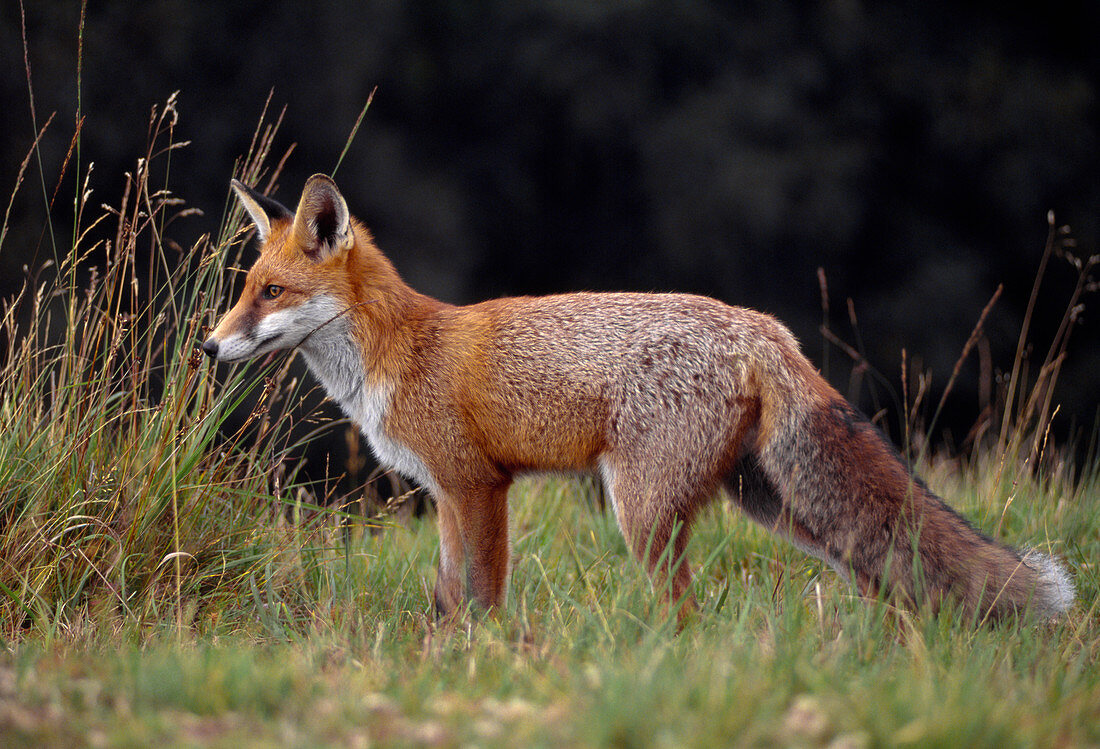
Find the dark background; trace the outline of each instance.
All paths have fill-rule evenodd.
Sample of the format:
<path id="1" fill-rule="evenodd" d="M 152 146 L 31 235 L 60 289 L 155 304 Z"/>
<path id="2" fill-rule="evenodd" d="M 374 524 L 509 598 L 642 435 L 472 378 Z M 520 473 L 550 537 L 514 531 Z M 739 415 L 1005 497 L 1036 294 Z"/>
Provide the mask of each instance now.
<path id="1" fill-rule="evenodd" d="M 977 316 L 1000 282 L 1006 291 L 987 327 L 993 364 L 1010 369 L 1019 327 L 1046 236 L 1048 209 L 1073 229 L 1081 255 L 1095 254 L 1100 214 L 1098 2 L 1045 2 L 1005 10 L 1000 3 L 722 2 L 545 0 L 328 2 L 90 2 L 84 38 L 82 160 L 95 162 L 92 184 L 101 201 L 117 201 L 124 173 L 143 151 L 149 108 L 179 89 L 179 136 L 193 144 L 173 157 L 171 185 L 207 215 L 173 224 L 173 238 L 186 248 L 203 232 L 216 232 L 235 158 L 246 151 L 267 93 L 288 110 L 275 152 L 297 143 L 275 196 L 292 207 L 307 175 L 333 169 L 359 111 L 375 85 L 379 92 L 336 178 L 351 206 L 412 286 L 457 304 L 497 295 L 599 289 L 692 291 L 768 311 L 789 323 L 819 367 L 826 363 L 817 267 L 828 274 L 833 328 L 852 341 L 844 300 L 853 299 L 869 360 L 897 384 L 903 346 L 943 386 Z M 59 115 L 44 142 L 45 173 L 56 175 L 71 137 L 76 101 L 78 1 L 27 0 L 26 21 L 39 123 L 53 110 Z M 0 177 L 6 196 L 32 137 L 17 2 L 6 0 L 0 8 Z M 1059 385 L 1058 434 L 1094 426 L 1100 381 L 1100 325 L 1087 309 Z M 21 266 L 44 256 L 42 190 L 22 189 L 0 259 L 0 291 L 11 294 L 22 280 Z M 1038 309 L 1036 339 L 1042 357 L 1076 276 L 1064 261 L 1055 260 Z M 978 363 L 971 360 L 941 422 L 959 440 L 979 413 Z M 849 392 L 849 365 L 833 348 L 827 373 L 842 392 Z M 864 410 L 874 410 L 865 382 L 857 398 Z M 55 212 L 61 225 L 72 206 L 62 200 Z"/>

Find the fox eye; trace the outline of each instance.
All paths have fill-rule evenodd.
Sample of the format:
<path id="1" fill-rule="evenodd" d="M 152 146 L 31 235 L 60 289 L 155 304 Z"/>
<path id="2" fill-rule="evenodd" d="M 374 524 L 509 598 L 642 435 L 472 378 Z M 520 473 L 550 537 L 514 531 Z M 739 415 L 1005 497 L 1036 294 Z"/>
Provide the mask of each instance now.
<path id="1" fill-rule="evenodd" d="M 284 289 L 280 286 L 272 284 L 265 287 L 262 292 L 263 299 L 273 300 L 280 296 Z"/>

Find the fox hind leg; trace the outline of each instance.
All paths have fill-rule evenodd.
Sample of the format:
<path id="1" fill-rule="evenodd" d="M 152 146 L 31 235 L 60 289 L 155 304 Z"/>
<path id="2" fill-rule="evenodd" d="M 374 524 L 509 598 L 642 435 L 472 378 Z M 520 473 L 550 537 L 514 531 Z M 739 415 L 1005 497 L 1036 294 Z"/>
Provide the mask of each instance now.
<path id="1" fill-rule="evenodd" d="M 693 602 L 684 596 L 690 590 L 691 570 L 685 554 L 692 520 L 700 502 L 693 498 L 686 502 L 671 500 L 659 483 L 626 467 L 604 459 L 601 463 L 601 472 L 621 530 L 634 556 L 645 566 L 655 590 L 664 593 L 669 607 L 684 602 L 680 612 L 681 618 L 693 608 Z"/>

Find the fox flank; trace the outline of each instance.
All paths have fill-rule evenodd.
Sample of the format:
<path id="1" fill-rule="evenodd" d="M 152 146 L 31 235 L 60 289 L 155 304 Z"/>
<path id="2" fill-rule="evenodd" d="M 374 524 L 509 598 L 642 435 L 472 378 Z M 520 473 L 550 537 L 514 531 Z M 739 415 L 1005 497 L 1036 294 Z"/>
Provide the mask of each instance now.
<path id="1" fill-rule="evenodd" d="M 255 224 L 261 246 L 240 298 L 201 347 L 219 361 L 237 361 L 296 347 L 330 396 L 362 431 L 380 462 L 427 487 L 437 504 L 441 551 L 433 602 L 441 615 L 471 603 L 485 609 L 504 605 L 509 568 L 508 489 L 516 473 L 543 470 L 596 470 L 606 486 L 619 525 L 633 552 L 675 604 L 689 591 L 690 571 L 684 552 L 693 518 L 721 487 L 749 517 L 835 568 L 867 596 L 884 592 L 913 607 L 935 607 L 950 598 L 978 619 L 1028 611 L 1040 617 L 1058 616 L 1073 604 L 1073 583 L 1057 560 L 1034 551 L 1017 552 L 981 534 L 906 470 L 893 446 L 819 375 L 786 328 L 768 315 L 703 297 L 680 294 L 586 293 L 500 299 L 456 307 L 418 293 L 403 282 L 363 225 L 353 218 L 332 179 L 318 174 L 307 181 L 295 212 L 233 180 L 232 187 Z"/>

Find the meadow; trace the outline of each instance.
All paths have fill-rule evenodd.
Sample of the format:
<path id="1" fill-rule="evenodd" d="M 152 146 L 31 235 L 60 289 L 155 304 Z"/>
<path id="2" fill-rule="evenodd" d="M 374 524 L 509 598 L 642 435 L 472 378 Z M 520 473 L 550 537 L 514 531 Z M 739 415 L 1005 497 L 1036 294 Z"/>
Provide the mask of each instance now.
<path id="1" fill-rule="evenodd" d="M 680 631 L 670 622 L 589 479 L 551 476 L 523 480 L 511 492 L 514 559 L 508 609 L 455 624 L 437 624 L 429 610 L 437 551 L 432 515 L 397 518 L 393 506 L 377 505 L 364 516 L 360 496 L 337 497 L 296 472 L 290 426 L 313 418 L 298 405 L 309 384 L 291 375 L 288 357 L 232 369 L 210 367 L 195 347 L 232 296 L 233 268 L 249 264 L 248 226 L 227 195 L 219 232 L 183 249 L 166 240 L 165 227 L 189 210 L 170 188 L 176 104 L 173 99 L 151 110 L 149 149 L 137 159 L 123 194 L 101 208 L 78 156 L 65 168 L 77 187 L 72 235 L 47 227 L 53 258 L 28 271 L 24 290 L 0 309 L 0 742 L 7 746 L 722 746 L 1075 746 L 1100 744 L 1100 573 L 1100 484 L 1094 456 L 1076 465 L 1048 435 L 1063 340 L 1037 367 L 1014 361 L 1001 391 L 1003 416 L 987 425 L 971 452 L 955 455 L 924 452 L 919 424 L 921 384 L 903 387 L 908 453 L 930 485 L 989 534 L 1013 544 L 1030 544 L 1062 556 L 1077 582 L 1078 604 L 1059 622 L 974 622 L 957 610 L 914 613 L 859 596 L 831 570 L 751 524 L 726 502 L 713 503 L 690 542 L 699 610 Z M 234 175 L 252 184 L 277 180 L 276 118 L 263 121 Z M 14 189 L 41 190 L 46 202 L 63 175 L 37 175 L 32 147 Z M 1066 248 L 1054 223 L 1042 265 Z M 1081 290 L 1093 265 L 1083 262 Z"/>

